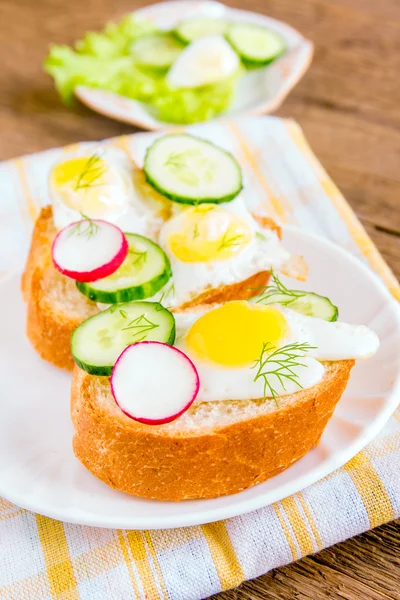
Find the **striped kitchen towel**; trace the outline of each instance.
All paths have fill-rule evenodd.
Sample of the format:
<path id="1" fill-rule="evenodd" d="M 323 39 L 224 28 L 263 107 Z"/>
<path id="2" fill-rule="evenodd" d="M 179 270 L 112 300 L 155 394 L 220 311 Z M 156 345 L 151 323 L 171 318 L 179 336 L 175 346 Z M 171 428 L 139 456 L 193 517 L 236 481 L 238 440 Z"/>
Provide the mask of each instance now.
<path id="1" fill-rule="evenodd" d="M 100 529 L 66 524 L 32 513 L 0 499 L 0 600 L 115 600 L 144 599 L 197 600 L 237 585 L 244 580 L 249 579 L 400 516 L 400 416 L 398 412 L 392 416 L 381 435 L 343 467 L 324 479 L 296 494 L 270 506 L 240 517 L 201 526 L 159 531 L 133 531 Z M 352 211 L 311 151 L 298 125 L 294 121 L 265 117 L 222 122 L 189 128 L 194 132 L 211 132 L 214 140 L 230 147 L 240 160 L 255 203 L 262 201 L 264 210 L 281 223 L 292 223 L 305 230 L 329 238 L 366 262 L 381 278 L 396 299 L 400 301 L 400 286 Z M 27 252 L 32 224 L 40 209 L 47 201 L 45 191 L 49 168 L 66 149 L 58 149 L 3 163 L 0 167 L 0 278 L 21 267 Z M 107 141 L 130 154 L 145 134 L 137 134 Z"/>

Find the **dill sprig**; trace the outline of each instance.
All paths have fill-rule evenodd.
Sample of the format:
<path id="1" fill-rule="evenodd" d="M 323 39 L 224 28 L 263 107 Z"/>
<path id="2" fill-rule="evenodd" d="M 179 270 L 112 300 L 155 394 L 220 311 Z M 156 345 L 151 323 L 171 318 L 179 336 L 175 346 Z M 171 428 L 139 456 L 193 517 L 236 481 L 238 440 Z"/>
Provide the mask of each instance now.
<path id="1" fill-rule="evenodd" d="M 141 263 L 142 263 L 143 265 L 147 258 L 147 251 L 142 251 L 136 250 L 133 248 L 129 248 L 128 252 L 129 256 L 133 258 L 132 265 L 137 265 Z"/>
<path id="2" fill-rule="evenodd" d="M 198 160 L 202 158 L 201 151 L 195 149 L 178 152 L 172 152 L 168 157 L 164 164 L 167 167 L 176 174 L 176 176 L 189 185 L 197 185 L 199 181 L 199 176 L 188 163 L 188 159 L 193 158 Z"/>
<path id="3" fill-rule="evenodd" d="M 106 165 L 101 164 L 102 156 L 95 151 L 88 159 L 84 167 L 79 175 L 75 185 L 75 191 L 78 191 L 82 189 L 88 189 L 93 187 L 97 187 L 105 184 L 99 184 L 98 180 L 103 176 L 107 169 Z"/>
<path id="4" fill-rule="evenodd" d="M 124 312 L 126 316 L 126 312 L 127 311 L 121 310 L 123 311 L 119 310 L 120 308 L 120 304 L 119 303 L 113 304 L 106 309 L 104 310 L 108 310 L 110 314 L 114 314 L 118 309 L 123 318 L 127 318 L 124 316 Z"/>
<path id="5" fill-rule="evenodd" d="M 97 233 L 99 229 L 99 225 L 92 220 L 87 216 L 82 213 L 80 213 L 83 219 L 76 224 L 69 232 L 69 236 L 75 235 L 82 236 L 82 235 L 86 236 L 90 239 L 92 237 Z"/>
<path id="6" fill-rule="evenodd" d="M 203 152 L 199 149 L 193 148 L 188 150 L 177 152 L 171 152 L 164 164 L 164 165 L 177 175 L 176 176 L 189 185 L 197 185 L 201 177 L 206 183 L 210 183 L 214 180 L 215 167 L 215 163 L 203 154 Z"/>
<path id="7" fill-rule="evenodd" d="M 257 303 L 267 304 L 276 302 L 284 306 L 288 306 L 300 298 L 305 296 L 308 293 L 297 290 L 292 290 L 286 287 L 275 273 L 271 271 L 271 277 L 273 284 L 263 288 L 264 292 L 254 301 Z M 278 299 L 275 299 L 277 295 L 282 296 Z M 285 299 L 281 297 L 285 295 Z"/>
<path id="8" fill-rule="evenodd" d="M 132 334 L 132 338 L 134 342 L 138 342 L 142 341 L 146 339 L 148 333 L 158 327 L 160 325 L 153 322 L 146 317 L 144 313 L 128 323 L 127 326 L 120 329 L 123 331 L 130 331 Z M 137 336 L 142 336 L 140 338 Z"/>
<path id="9" fill-rule="evenodd" d="M 162 292 L 162 293 L 158 302 L 158 306 L 156 308 L 157 312 L 158 311 L 165 307 L 161 304 L 169 297 L 174 295 L 175 293 L 175 285 L 171 284 L 168 290 Z M 167 306 L 165 308 L 169 309 L 171 307 Z"/>
<path id="10" fill-rule="evenodd" d="M 293 343 L 274 350 L 274 346 L 269 343 L 264 343 L 260 356 L 251 367 L 257 370 L 254 380 L 263 379 L 264 383 L 264 400 L 266 399 L 268 391 L 274 400 L 277 406 L 279 406 L 277 399 L 278 394 L 274 386 L 274 377 L 281 385 L 286 392 L 285 381 L 291 381 L 300 388 L 303 388 L 299 381 L 299 374 L 292 370 L 296 367 L 306 367 L 308 366 L 300 361 L 308 351 L 315 348 L 307 343 Z"/>
<path id="11" fill-rule="evenodd" d="M 217 250 L 218 251 L 220 251 L 226 248 L 234 247 L 238 246 L 243 238 L 243 234 L 231 235 L 233 236 L 229 237 L 229 228 L 228 228 L 222 237 L 221 242 Z"/>
<path id="12" fill-rule="evenodd" d="M 199 229 L 197 223 L 196 223 L 193 228 L 193 234 L 192 238 L 193 240 L 197 239 L 200 235 Z"/>

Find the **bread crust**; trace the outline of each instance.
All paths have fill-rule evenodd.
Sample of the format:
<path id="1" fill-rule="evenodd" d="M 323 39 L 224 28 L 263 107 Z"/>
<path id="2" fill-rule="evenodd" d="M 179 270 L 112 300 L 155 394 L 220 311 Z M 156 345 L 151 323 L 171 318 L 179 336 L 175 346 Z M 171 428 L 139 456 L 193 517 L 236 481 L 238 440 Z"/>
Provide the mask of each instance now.
<path id="1" fill-rule="evenodd" d="M 76 457 L 95 476 L 114 488 L 141 497 L 175 501 L 199 498 L 211 498 L 235 493 L 264 481 L 283 471 L 306 454 L 318 442 L 347 384 L 350 373 L 355 361 L 347 360 L 329 364 L 324 379 L 317 385 L 293 395 L 292 400 L 283 407 L 252 418 L 198 433 L 170 432 L 163 426 L 150 426 L 135 422 L 113 406 L 110 411 L 111 398 L 107 403 L 98 402 L 95 378 L 75 367 L 71 392 L 71 413 L 75 432 L 73 446 Z M 101 386 L 109 386 L 108 378 L 102 378 Z"/>
<path id="2" fill-rule="evenodd" d="M 30 290 L 27 305 L 27 323 L 26 330 L 28 338 L 35 349 L 43 359 L 60 368 L 72 371 L 74 366 L 74 361 L 71 354 L 70 347 L 71 334 L 80 323 L 81 319 L 71 318 L 66 314 L 55 311 L 50 300 L 42 286 L 43 280 L 43 272 L 40 268 L 36 268 L 33 272 L 30 281 Z"/>
<path id="3" fill-rule="evenodd" d="M 31 243 L 29 252 L 21 282 L 21 289 L 24 300 L 27 302 L 29 298 L 32 276 L 36 268 L 46 263 L 49 259 L 49 252 L 51 249 L 51 241 L 54 237 L 56 232 L 52 220 L 52 208 L 49 205 L 41 210 L 40 214 L 36 221 L 31 239 Z"/>
<path id="4" fill-rule="evenodd" d="M 27 336 L 34 348 L 43 359 L 60 368 L 72 371 L 74 363 L 70 350 L 70 341 L 73 330 L 85 319 L 98 312 L 96 305 L 84 297 L 76 290 L 74 282 L 60 274 L 53 265 L 51 254 L 52 243 L 56 233 L 52 217 L 52 207 L 44 207 L 41 212 L 36 222 L 32 237 L 30 250 L 21 282 L 21 289 L 24 299 L 27 303 L 27 319 L 26 328 Z M 65 297 L 74 298 L 76 293 L 77 304 L 80 310 L 70 311 L 68 304 L 64 307 L 61 299 L 57 305 L 52 294 L 56 286 L 60 286 L 60 291 Z"/>
<path id="5" fill-rule="evenodd" d="M 84 320 L 99 311 L 96 304 L 85 298 L 75 287 L 74 282 L 60 274 L 53 265 L 51 255 L 51 248 L 56 232 L 53 222 L 52 208 L 48 206 L 42 209 L 35 225 L 29 253 L 21 283 L 21 288 L 24 299 L 27 303 L 27 336 L 35 349 L 43 359 L 61 368 L 72 371 L 74 364 L 70 351 L 70 340 L 73 330 Z M 182 305 L 179 310 L 204 304 L 225 302 L 234 299 L 247 299 L 257 294 L 259 289 L 267 285 L 270 275 L 268 271 L 262 271 L 242 282 L 206 291 L 195 299 Z M 79 304 L 79 312 L 55 306 L 51 293 L 54 281 L 65 287 L 69 305 Z M 280 228 L 268 218 L 264 225 L 276 231 L 280 236 Z"/>

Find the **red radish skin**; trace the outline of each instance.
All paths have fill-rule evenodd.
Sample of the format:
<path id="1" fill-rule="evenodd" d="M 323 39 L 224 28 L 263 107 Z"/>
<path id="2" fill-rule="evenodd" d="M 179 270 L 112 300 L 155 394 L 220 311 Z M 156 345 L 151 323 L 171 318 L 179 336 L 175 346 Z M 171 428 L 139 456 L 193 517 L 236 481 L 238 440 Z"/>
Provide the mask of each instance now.
<path id="1" fill-rule="evenodd" d="M 71 224 L 59 231 L 52 244 L 52 257 L 54 265 L 60 273 L 79 282 L 86 283 L 93 282 L 113 274 L 121 265 L 125 259 L 128 253 L 128 242 L 123 232 L 116 226 L 104 220 L 88 220 L 88 223 L 94 224 L 94 226 L 107 227 L 112 228 L 121 235 L 121 243 L 117 253 L 114 254 L 110 260 L 91 270 L 81 271 L 68 269 L 64 267 L 56 260 L 55 256 L 57 245 L 61 241 L 61 236 L 65 236 L 71 229 L 86 221 L 82 220 Z M 71 243 L 73 243 L 73 237 L 71 234 Z"/>
<path id="2" fill-rule="evenodd" d="M 118 358 L 114 366 L 110 379 L 110 385 L 112 394 L 116 403 L 122 412 L 128 417 L 143 424 L 150 425 L 159 425 L 171 422 L 178 418 L 190 408 L 198 394 L 200 386 L 200 379 L 196 368 L 194 364 L 188 356 L 180 350 L 163 342 L 151 341 L 142 341 L 131 345 L 124 349 L 124 350 Z M 150 419 L 150 418 L 134 416 L 125 410 L 120 404 L 117 397 L 113 383 L 114 375 L 122 358 L 133 347 L 135 346 L 150 345 L 166 346 L 169 350 L 178 354 L 185 360 L 193 372 L 194 380 L 194 389 L 191 398 L 182 409 L 170 416 L 158 419 Z"/>

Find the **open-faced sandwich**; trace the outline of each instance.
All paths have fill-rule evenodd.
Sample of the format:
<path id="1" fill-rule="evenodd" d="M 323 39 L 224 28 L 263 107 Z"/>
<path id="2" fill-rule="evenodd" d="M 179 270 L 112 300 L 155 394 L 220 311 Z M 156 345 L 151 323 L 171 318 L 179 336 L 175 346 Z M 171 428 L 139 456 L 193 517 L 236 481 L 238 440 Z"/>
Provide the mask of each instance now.
<path id="1" fill-rule="evenodd" d="M 114 488 L 143 497 L 175 501 L 198 498 L 210 498 L 234 493 L 266 480 L 287 468 L 317 444 L 347 384 L 355 359 L 367 358 L 376 352 L 380 342 L 375 333 L 363 326 L 337 322 L 338 310 L 328 299 L 313 293 L 288 289 L 274 273 L 271 283 L 262 294 L 250 300 L 236 300 L 217 305 L 202 305 L 174 314 L 160 302 L 142 301 L 115 304 L 83 322 L 72 334 L 72 351 L 76 364 L 72 387 L 72 417 L 75 433 L 73 443 L 76 456 L 94 475 Z"/>
<path id="2" fill-rule="evenodd" d="M 267 283 L 271 269 L 279 270 L 290 257 L 280 242 L 280 228 L 270 219 L 253 217 L 242 198 L 242 174 L 239 164 L 230 153 L 200 138 L 184 134 L 171 134 L 159 137 L 148 147 L 142 171 L 135 167 L 121 151 L 110 148 L 90 154 L 85 153 L 66 158 L 52 168 L 49 180 L 52 205 L 43 209 L 34 229 L 31 247 L 22 283 L 23 293 L 28 305 L 27 334 L 38 353 L 49 362 L 70 370 L 74 367 L 70 347 L 71 334 L 80 323 L 109 305 L 145 299 L 160 302 L 174 312 L 198 305 L 248 299 Z"/>

